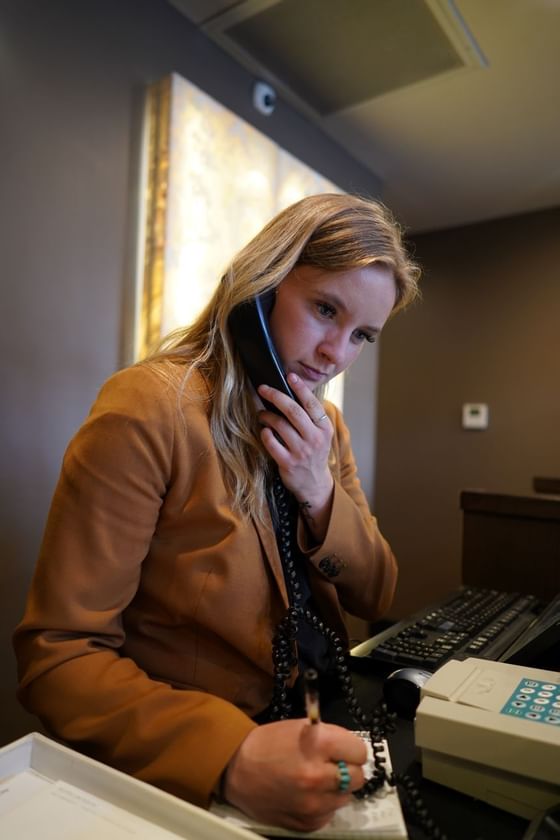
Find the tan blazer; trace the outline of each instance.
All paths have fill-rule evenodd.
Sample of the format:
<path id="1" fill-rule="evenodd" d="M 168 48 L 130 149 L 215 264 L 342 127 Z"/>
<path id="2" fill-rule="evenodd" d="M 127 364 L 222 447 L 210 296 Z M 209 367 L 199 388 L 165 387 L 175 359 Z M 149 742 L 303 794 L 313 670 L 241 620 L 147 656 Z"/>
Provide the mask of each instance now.
<path id="1" fill-rule="evenodd" d="M 208 424 L 206 392 L 200 378 L 192 377 L 180 398 L 175 384 L 164 379 L 154 367 L 138 365 L 118 373 L 105 384 L 87 420 L 71 442 L 64 459 L 24 617 L 14 636 L 20 676 L 20 700 L 55 736 L 98 759 L 204 807 L 222 771 L 255 723 L 250 718 L 268 706 L 272 690 L 271 637 L 288 604 L 281 563 L 272 529 L 233 514 Z M 370 621 L 389 607 L 396 581 L 396 563 L 371 514 L 358 482 L 347 430 L 340 414 L 330 403 L 326 408 L 334 426 L 335 488 L 331 521 L 323 544 L 307 552 L 312 588 L 325 620 L 346 639 L 342 609 Z M 340 571 L 330 578 L 318 568 L 324 558 L 323 569 Z"/>

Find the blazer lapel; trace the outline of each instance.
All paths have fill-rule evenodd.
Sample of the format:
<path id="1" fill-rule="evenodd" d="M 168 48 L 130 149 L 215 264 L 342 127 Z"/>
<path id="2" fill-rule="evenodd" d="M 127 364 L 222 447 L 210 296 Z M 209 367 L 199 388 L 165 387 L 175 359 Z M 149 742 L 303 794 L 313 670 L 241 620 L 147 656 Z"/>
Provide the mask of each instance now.
<path id="1" fill-rule="evenodd" d="M 286 608 L 289 606 L 289 602 L 282 564 L 272 523 L 272 520 L 267 510 L 266 516 L 267 520 L 264 524 L 256 518 L 252 517 L 254 526 L 257 532 L 264 556 L 270 567 Z"/>

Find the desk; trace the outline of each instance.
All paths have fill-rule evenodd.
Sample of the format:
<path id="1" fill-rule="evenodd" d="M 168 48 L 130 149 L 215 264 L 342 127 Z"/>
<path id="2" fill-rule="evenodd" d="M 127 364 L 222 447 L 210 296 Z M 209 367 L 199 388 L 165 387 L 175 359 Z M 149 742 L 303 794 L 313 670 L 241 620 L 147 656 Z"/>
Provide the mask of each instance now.
<path id="1" fill-rule="evenodd" d="M 447 834 L 448 840 L 521 840 L 527 830 L 528 822 L 507 812 L 495 808 L 487 804 L 435 783 L 422 779 L 419 758 L 414 743 L 413 722 L 399 719 L 397 731 L 388 737 L 393 767 L 396 772 L 409 774 L 417 784 L 426 805 L 440 828 Z M 352 662 L 354 687 L 360 704 L 366 710 L 376 703 L 382 695 L 383 678 L 370 672 L 371 665 L 365 661 Z M 353 728 L 357 728 L 346 709 L 342 698 L 332 698 L 322 704 L 322 717 L 325 721 Z M 410 840 L 426 840 L 426 834 L 406 819 Z"/>

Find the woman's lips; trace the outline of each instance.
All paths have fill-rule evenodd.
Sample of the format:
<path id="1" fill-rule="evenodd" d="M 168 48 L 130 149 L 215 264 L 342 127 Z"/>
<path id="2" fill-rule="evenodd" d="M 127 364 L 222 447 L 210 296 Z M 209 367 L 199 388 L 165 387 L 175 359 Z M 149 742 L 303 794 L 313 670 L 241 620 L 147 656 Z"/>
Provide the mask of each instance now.
<path id="1" fill-rule="evenodd" d="M 300 365 L 301 375 L 306 379 L 315 383 L 318 383 L 328 378 L 327 374 L 312 367 L 308 366 L 301 362 L 298 364 Z"/>

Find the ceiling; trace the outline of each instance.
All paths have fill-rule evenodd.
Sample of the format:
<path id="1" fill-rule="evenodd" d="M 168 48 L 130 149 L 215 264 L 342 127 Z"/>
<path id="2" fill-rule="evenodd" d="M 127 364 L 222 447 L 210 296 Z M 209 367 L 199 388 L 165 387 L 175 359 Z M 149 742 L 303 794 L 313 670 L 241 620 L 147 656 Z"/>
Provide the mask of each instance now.
<path id="1" fill-rule="evenodd" d="M 560 0 L 171 0 L 193 23 L 256 76 L 273 85 L 279 97 L 315 123 L 350 154 L 382 180 L 384 200 L 412 232 L 432 231 L 560 205 Z"/>

